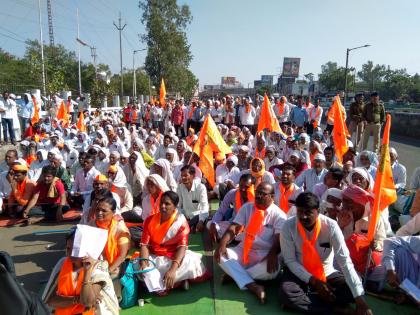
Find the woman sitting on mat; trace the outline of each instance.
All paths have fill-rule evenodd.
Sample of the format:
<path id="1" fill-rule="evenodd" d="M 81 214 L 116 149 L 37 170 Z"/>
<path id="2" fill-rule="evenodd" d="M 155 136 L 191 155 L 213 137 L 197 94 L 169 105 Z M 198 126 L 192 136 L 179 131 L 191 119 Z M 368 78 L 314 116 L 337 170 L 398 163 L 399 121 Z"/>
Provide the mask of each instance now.
<path id="1" fill-rule="evenodd" d="M 202 255 L 191 251 L 187 249 L 190 230 L 188 223 L 184 215 L 178 212 L 176 208 L 179 201 L 178 195 L 171 191 L 167 191 L 162 194 L 160 201 L 160 208 L 158 213 L 149 216 L 145 221 L 144 226 L 141 243 L 140 257 L 144 259 L 148 259 L 154 262 L 163 280 L 166 290 L 159 294 L 166 294 L 171 289 L 182 284 L 188 289 L 188 279 L 195 282 L 208 280 L 208 274 L 201 260 Z M 141 260 L 141 269 L 150 268 L 147 260 Z"/>
<path id="2" fill-rule="evenodd" d="M 119 273 L 121 264 L 124 262 L 130 247 L 130 235 L 128 229 L 120 216 L 116 216 L 115 213 L 117 205 L 115 199 L 112 197 L 106 197 L 98 201 L 95 210 L 95 216 L 94 220 L 90 221 L 89 225 L 107 230 L 108 230 L 108 239 L 103 254 L 105 259 L 109 265 L 109 272 L 113 279 L 117 278 Z"/>
<path id="3" fill-rule="evenodd" d="M 119 307 L 110 276 L 108 272 L 108 263 L 105 261 L 96 261 L 90 257 L 80 258 L 71 257 L 76 228 L 66 236 L 66 256 L 59 260 L 52 272 L 42 297 L 43 301 L 55 310 L 55 315 L 80 314 L 119 314 Z"/>

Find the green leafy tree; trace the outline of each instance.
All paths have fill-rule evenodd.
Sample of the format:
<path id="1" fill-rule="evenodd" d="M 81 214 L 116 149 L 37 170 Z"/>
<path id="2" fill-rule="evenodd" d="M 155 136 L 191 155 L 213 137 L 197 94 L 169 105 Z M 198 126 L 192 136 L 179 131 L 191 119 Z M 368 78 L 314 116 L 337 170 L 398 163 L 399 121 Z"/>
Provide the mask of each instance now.
<path id="1" fill-rule="evenodd" d="M 319 75 L 319 81 L 323 88 L 328 91 L 333 91 L 335 92 L 340 90 L 344 90 L 345 84 L 345 67 L 338 67 L 336 62 L 329 61 L 325 64 L 321 66 L 321 72 Z M 354 75 L 348 71 L 347 76 L 347 80 L 348 84 L 354 80 Z"/>
<path id="2" fill-rule="evenodd" d="M 143 42 L 147 43 L 148 51 L 145 62 L 145 70 L 150 77 L 152 82 L 158 89 L 162 78 L 164 78 L 167 92 L 178 92 L 187 97 L 191 96 L 198 84 L 198 80 L 188 68 L 192 58 L 192 56 L 185 32 L 187 25 L 191 23 L 192 18 L 188 5 L 178 6 L 176 0 L 143 0 L 138 4 L 143 13 L 141 21 L 145 26 L 146 30 L 146 34 L 142 36 Z"/>

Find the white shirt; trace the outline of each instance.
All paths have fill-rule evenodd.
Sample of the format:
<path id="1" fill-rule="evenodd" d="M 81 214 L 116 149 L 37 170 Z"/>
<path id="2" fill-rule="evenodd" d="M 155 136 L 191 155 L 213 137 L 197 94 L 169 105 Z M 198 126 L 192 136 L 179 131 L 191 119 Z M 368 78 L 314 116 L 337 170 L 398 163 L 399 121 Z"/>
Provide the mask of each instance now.
<path id="1" fill-rule="evenodd" d="M 420 212 L 419 212 L 409 221 L 404 225 L 400 227 L 400 228 L 396 233 L 397 236 L 410 236 L 418 234 L 420 231 Z"/>
<path id="2" fill-rule="evenodd" d="M 222 108 L 220 107 L 216 108 L 212 108 L 210 112 L 211 117 L 212 117 L 216 124 L 222 122 Z"/>
<path id="3" fill-rule="evenodd" d="M 179 199 L 178 207 L 179 211 L 185 215 L 187 219 L 192 219 L 194 216 L 199 215 L 199 220 L 204 221 L 208 217 L 209 211 L 209 207 L 206 187 L 198 180 L 194 178 L 192 185 L 191 190 L 187 190 L 184 184 L 178 185 L 177 192 Z"/>
<path id="4" fill-rule="evenodd" d="M 406 184 L 406 170 L 405 166 L 401 165 L 398 161 L 395 161 L 394 164 L 391 165 L 394 183 L 396 189 L 401 188 L 405 188 Z"/>
<path id="5" fill-rule="evenodd" d="M 7 179 L 7 176 L 9 171 L 8 170 L 0 173 L 0 198 L 6 198 L 10 195 L 11 191 L 11 186 Z"/>
<path id="6" fill-rule="evenodd" d="M 6 111 L 4 112 L 0 112 L 0 117 L 2 118 L 9 119 L 13 119 L 14 115 L 17 111 L 17 106 L 14 100 L 10 99 L 4 100 L 5 99 L 0 100 L 0 109 L 4 109 Z"/>
<path id="7" fill-rule="evenodd" d="M 290 106 L 286 103 L 284 103 L 284 108 L 282 113 L 280 115 L 279 110 L 279 106 L 276 105 L 278 104 L 274 104 L 272 107 L 275 114 L 277 118 L 280 123 L 286 122 L 289 120 L 290 110 Z"/>
<path id="8" fill-rule="evenodd" d="M 308 169 L 298 176 L 295 182 L 295 184 L 305 189 L 305 191 L 312 192 L 313 189 L 316 184 L 324 182 L 323 181 L 325 176 L 328 171 L 325 168 L 318 174 L 317 175 L 315 169 Z"/>
<path id="9" fill-rule="evenodd" d="M 233 181 L 232 178 L 241 172 L 240 171 L 235 165 L 230 171 L 229 171 L 228 167 L 224 164 L 223 164 L 216 166 L 216 186 L 217 186 L 221 183 L 223 183 L 229 180 Z"/>
<path id="10" fill-rule="evenodd" d="M 410 184 L 410 189 L 416 190 L 420 188 L 420 167 L 417 167 L 414 171 L 411 177 Z"/>
<path id="11" fill-rule="evenodd" d="M 354 297 L 360 296 L 364 294 L 363 286 L 359 277 L 355 270 L 348 250 L 345 244 L 344 237 L 336 221 L 333 220 L 319 213 L 321 224 L 321 229 L 315 245 L 317 251 L 323 264 L 324 272 L 327 277 L 337 271 L 334 267 L 334 259 L 339 266 Z M 306 283 L 308 283 L 312 275 L 307 271 L 303 265 L 302 250 L 302 239 L 297 229 L 297 217 L 295 216 L 290 218 L 283 224 L 281 242 L 282 255 L 285 263 L 291 272 L 301 280 Z M 306 231 L 307 238 L 311 239 L 314 231 L 308 232 Z"/>
<path id="12" fill-rule="evenodd" d="M 93 167 L 86 173 L 86 177 L 84 169 L 80 169 L 76 172 L 75 177 L 75 179 L 72 188 L 72 192 L 79 192 L 83 195 L 90 194 L 93 189 L 93 182 L 96 176 L 101 174 L 100 173 L 95 167 Z"/>
<path id="13" fill-rule="evenodd" d="M 250 111 L 248 114 L 246 111 L 246 107 L 247 106 L 243 105 L 239 107 L 239 113 L 240 121 L 242 125 L 254 125 L 254 121 L 256 116 L 256 112 L 254 107 L 251 104 L 250 107 Z"/>
<path id="14" fill-rule="evenodd" d="M 275 156 L 274 156 L 272 160 L 270 161 L 268 157 L 265 157 L 264 159 L 265 167 L 268 171 L 272 166 L 283 164 L 283 160 L 282 159 Z"/>
<path id="15" fill-rule="evenodd" d="M 320 124 L 323 112 L 323 108 L 319 106 L 317 107 L 314 106 L 310 108 L 308 113 L 309 115 L 309 122 L 313 121 L 317 121 L 319 126 Z"/>
<path id="16" fill-rule="evenodd" d="M 152 121 L 161 121 L 163 120 L 163 116 L 164 114 L 163 109 L 157 106 L 154 106 L 152 109 Z"/>
<path id="17" fill-rule="evenodd" d="M 282 227 L 286 219 L 286 214 L 276 205 L 273 202 L 266 210 L 263 222 L 263 226 L 259 232 L 255 237 L 250 251 L 249 258 L 250 266 L 264 259 L 272 247 L 275 237 L 281 233 Z M 250 222 L 252 216 L 255 211 L 255 206 L 253 202 L 247 202 L 239 210 L 234 219 L 233 222 L 247 228 Z M 244 238 L 246 233 L 241 233 L 238 238 L 241 242 L 236 246 L 243 249 Z"/>
<path id="18" fill-rule="evenodd" d="M 280 187 L 281 183 L 276 183 L 274 186 L 274 201 L 276 205 L 280 207 L 280 203 L 281 191 Z M 295 185 L 294 191 L 291 195 L 288 200 L 291 201 L 295 201 L 298 195 L 303 192 L 303 188 L 298 187 L 298 186 L 293 183 L 294 187 Z M 290 210 L 293 205 L 293 204 L 289 202 L 289 211 L 287 214 L 289 218 L 290 212 L 291 214 Z"/>

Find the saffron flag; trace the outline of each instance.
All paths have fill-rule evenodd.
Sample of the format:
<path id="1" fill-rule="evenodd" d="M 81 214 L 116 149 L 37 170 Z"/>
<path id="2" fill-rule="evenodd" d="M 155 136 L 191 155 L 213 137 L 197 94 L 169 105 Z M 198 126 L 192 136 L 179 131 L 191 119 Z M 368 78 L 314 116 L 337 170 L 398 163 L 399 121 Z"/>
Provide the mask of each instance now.
<path id="1" fill-rule="evenodd" d="M 392 173 L 389 151 L 389 149 L 391 118 L 390 114 L 386 114 L 386 122 L 384 130 L 380 155 L 380 159 L 376 175 L 374 187 L 374 202 L 368 229 L 367 240 L 363 240 L 359 245 L 359 247 L 368 246 L 374 239 L 377 223 L 383 210 L 397 200 L 397 196 Z"/>
<path id="2" fill-rule="evenodd" d="M 80 112 L 78 121 L 77 122 L 77 129 L 81 132 L 86 132 L 87 129 L 84 121 L 84 116 L 83 112 Z"/>
<path id="3" fill-rule="evenodd" d="M 164 80 L 162 77 L 160 88 L 160 94 L 159 98 L 161 106 L 164 108 L 166 107 L 166 99 L 165 101 L 166 95 L 166 89 L 165 85 Z"/>
<path id="4" fill-rule="evenodd" d="M 63 127 L 67 127 L 69 124 L 69 120 L 67 110 L 63 100 L 61 100 L 59 109 L 58 110 L 56 117 L 58 120 L 62 120 L 62 125 Z"/>
<path id="5" fill-rule="evenodd" d="M 33 125 L 39 121 L 39 109 L 37 105 L 36 98 L 34 97 L 32 97 L 32 100 L 34 108 L 34 114 L 31 120 L 31 124 Z"/>
<path id="6" fill-rule="evenodd" d="M 277 132 L 282 134 L 283 137 L 287 138 L 287 136 L 285 135 L 280 127 L 278 120 L 276 117 L 270 102 L 267 95 L 265 93 L 263 103 L 259 120 L 258 125 L 257 134 L 265 130 L 263 129 L 268 129 L 268 130 Z"/>
<path id="7" fill-rule="evenodd" d="M 346 125 L 345 120 L 342 109 L 344 108 L 341 104 L 340 96 L 339 98 L 338 94 L 334 99 L 331 110 L 329 111 L 333 113 L 334 126 L 333 131 L 333 139 L 335 152 L 336 158 L 337 156 L 338 163 L 342 164 L 343 160 L 343 155 L 347 152 L 348 148 L 347 140 L 348 132 Z"/>
<path id="8" fill-rule="evenodd" d="M 215 183 L 214 156 L 214 153 L 221 153 L 225 155 L 233 152 L 232 151 L 231 148 L 226 144 L 221 135 L 214 121 L 208 113 L 205 119 L 198 138 L 193 148 L 193 152 L 200 157 L 199 165 L 198 165 L 203 174 L 211 186 L 214 187 Z"/>

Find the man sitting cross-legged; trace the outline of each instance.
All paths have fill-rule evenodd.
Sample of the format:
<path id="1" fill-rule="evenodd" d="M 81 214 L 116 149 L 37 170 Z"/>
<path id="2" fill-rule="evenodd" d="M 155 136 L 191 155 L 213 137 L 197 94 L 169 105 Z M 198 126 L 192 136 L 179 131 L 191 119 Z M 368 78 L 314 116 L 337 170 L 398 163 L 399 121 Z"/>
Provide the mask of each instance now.
<path id="1" fill-rule="evenodd" d="M 233 221 L 222 238 L 220 244 L 215 253 L 215 258 L 227 275 L 233 278 L 241 290 L 248 289 L 255 294 L 262 304 L 266 302 L 266 297 L 264 287 L 256 283 L 255 280 L 267 280 L 274 279 L 277 275 L 279 271 L 279 261 L 278 256 L 280 252 L 279 239 L 280 230 L 286 218 L 285 213 L 273 203 L 274 192 L 273 185 L 263 182 L 256 188 L 255 195 L 255 202 L 249 202 L 243 205 L 235 217 Z M 227 244 L 243 229 L 243 232 L 240 237 L 241 241 L 235 248 L 227 248 Z"/>
<path id="2" fill-rule="evenodd" d="M 280 296 L 282 303 L 291 308 L 303 312 L 321 314 L 331 313 L 334 309 L 355 301 L 357 314 L 373 314 L 363 297 L 364 291 L 362 284 L 354 268 L 342 233 L 337 222 L 319 213 L 319 199 L 312 193 L 306 192 L 299 195 L 296 200 L 297 215 L 291 218 L 284 223 L 281 233 L 281 245 L 283 258 L 286 265 L 280 283 Z M 338 272 L 333 266 L 334 258 L 343 273 Z"/>
<path id="3" fill-rule="evenodd" d="M 230 191 L 226 194 L 219 208 L 213 217 L 212 220 L 207 223 L 207 227 L 209 231 L 210 237 L 213 244 L 220 240 L 220 239 L 224 234 L 239 211 L 239 210 L 245 203 L 254 201 L 254 187 L 252 183 L 252 179 L 251 174 L 243 174 L 240 179 L 238 188 Z"/>

